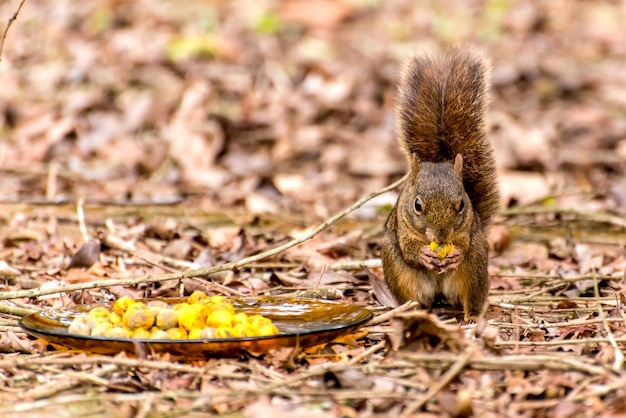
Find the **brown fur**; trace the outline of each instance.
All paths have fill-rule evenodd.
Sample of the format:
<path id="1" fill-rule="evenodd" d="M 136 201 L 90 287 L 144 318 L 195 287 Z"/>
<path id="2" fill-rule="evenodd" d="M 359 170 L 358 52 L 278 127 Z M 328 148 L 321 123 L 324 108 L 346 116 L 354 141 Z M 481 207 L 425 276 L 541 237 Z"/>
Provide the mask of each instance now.
<path id="1" fill-rule="evenodd" d="M 487 83 L 488 65 L 485 59 L 470 50 L 457 48 L 443 52 L 435 57 L 416 57 L 408 62 L 401 78 L 397 103 L 397 138 L 411 160 L 411 174 L 386 224 L 382 255 L 383 265 L 388 286 L 398 301 L 416 300 L 424 307 L 431 307 L 437 294 L 443 294 L 451 305 L 463 306 L 466 320 L 479 314 L 487 298 L 489 283 L 487 271 L 488 247 L 484 228 L 498 209 L 498 194 L 495 163 L 491 146 L 486 136 L 485 117 L 488 98 Z M 432 241 L 439 243 L 452 242 L 456 254 L 449 255 L 443 260 L 438 260 L 428 248 Z M 419 197 L 420 211 L 415 210 L 415 202 Z"/>
<path id="2" fill-rule="evenodd" d="M 490 72 L 490 65 L 484 57 L 468 48 L 453 48 L 434 57 L 424 56 L 414 57 L 406 63 L 401 77 L 397 101 L 397 138 L 408 155 L 417 155 L 421 161 L 436 162 L 452 161 L 458 153 L 464 158 L 464 185 L 474 208 L 479 215 L 483 224 L 487 224 L 498 208 L 499 201 L 496 176 L 496 168 L 492 148 L 486 136 L 486 113 L 489 96 L 487 78 Z"/>

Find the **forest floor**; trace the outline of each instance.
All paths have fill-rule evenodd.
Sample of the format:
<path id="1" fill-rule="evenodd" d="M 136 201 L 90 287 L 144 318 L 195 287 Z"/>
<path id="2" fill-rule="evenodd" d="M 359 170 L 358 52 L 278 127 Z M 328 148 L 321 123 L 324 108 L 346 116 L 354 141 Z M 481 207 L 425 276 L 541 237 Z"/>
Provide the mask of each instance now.
<path id="1" fill-rule="evenodd" d="M 626 183 L 626 3 L 616 1 L 462 0 L 288 0 L 91 1 L 9 0 L 0 3 L 0 29 L 5 28 L 0 68 L 0 416 L 89 416 L 154 417 L 217 415 L 255 417 L 626 417 L 626 340 L 625 221 Z M 376 196 L 342 217 L 334 216 L 364 197 L 401 179 L 408 167 L 394 139 L 394 96 L 401 63 L 413 54 L 451 43 L 473 44 L 493 60 L 489 129 L 498 165 L 503 207 L 491 230 L 489 307 L 477 323 L 463 323 L 461 312 L 443 305 L 426 312 L 408 304 L 394 309 L 385 306 L 380 250 L 383 224 L 398 195 L 398 188 Z M 185 296 L 196 290 L 232 297 L 292 296 L 320 292 L 341 302 L 370 310 L 375 317 L 345 336 L 310 347 L 277 347 L 264 354 L 242 350 L 237 357 L 193 358 L 135 348 L 135 353 L 98 354 L 65 347 L 25 333 L 17 321 L 34 312 L 116 300 L 122 296 L 140 298 Z"/>

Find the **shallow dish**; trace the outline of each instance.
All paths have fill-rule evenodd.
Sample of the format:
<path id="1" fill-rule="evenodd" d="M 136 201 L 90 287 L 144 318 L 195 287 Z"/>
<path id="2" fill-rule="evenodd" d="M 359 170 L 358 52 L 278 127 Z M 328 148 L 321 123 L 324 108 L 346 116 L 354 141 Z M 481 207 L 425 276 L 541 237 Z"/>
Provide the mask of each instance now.
<path id="1" fill-rule="evenodd" d="M 169 353 L 176 356 L 195 358 L 239 355 L 242 349 L 255 353 L 262 353 L 278 348 L 298 345 L 305 347 L 325 343 L 349 333 L 372 317 L 371 311 L 360 307 L 338 302 L 296 298 L 272 297 L 258 298 L 229 298 L 238 312 L 242 311 L 250 315 L 259 314 L 271 319 L 279 330 L 279 334 L 267 337 L 232 338 L 226 339 L 168 340 L 92 337 L 68 333 L 68 328 L 75 316 L 84 313 L 97 306 L 104 306 L 110 309 L 113 303 L 86 305 L 79 305 L 67 308 L 44 310 L 24 317 L 18 324 L 28 333 L 52 343 L 100 354 L 116 354 L 123 351 L 134 354 L 140 353 Z M 182 302 L 186 298 L 168 298 L 159 300 L 172 304 Z"/>

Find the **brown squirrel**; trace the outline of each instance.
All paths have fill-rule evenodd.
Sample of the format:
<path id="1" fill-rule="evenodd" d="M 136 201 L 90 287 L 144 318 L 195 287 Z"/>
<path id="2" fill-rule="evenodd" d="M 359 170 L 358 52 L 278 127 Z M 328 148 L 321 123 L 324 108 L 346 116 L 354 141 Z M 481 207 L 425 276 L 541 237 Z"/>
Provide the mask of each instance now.
<path id="1" fill-rule="evenodd" d="M 472 50 L 457 47 L 440 53 L 433 57 L 423 56 L 415 57 L 408 62 L 401 77 L 396 106 L 397 118 L 396 136 L 410 160 L 410 176 L 386 223 L 382 249 L 382 259 L 386 282 L 397 301 L 401 303 L 410 300 L 419 302 L 422 308 L 430 308 L 438 294 L 442 294 L 451 305 L 463 307 L 465 321 L 476 318 L 484 306 L 489 291 L 488 262 L 488 246 L 485 229 L 500 205 L 493 150 L 486 136 L 485 120 L 489 93 L 487 82 L 489 67 L 487 60 Z"/>

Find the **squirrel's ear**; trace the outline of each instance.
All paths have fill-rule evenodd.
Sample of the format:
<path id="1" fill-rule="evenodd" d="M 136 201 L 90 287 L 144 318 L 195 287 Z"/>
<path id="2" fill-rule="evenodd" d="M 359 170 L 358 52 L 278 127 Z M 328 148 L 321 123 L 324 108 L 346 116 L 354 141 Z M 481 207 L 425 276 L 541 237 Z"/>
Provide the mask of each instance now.
<path id="1" fill-rule="evenodd" d="M 417 174 L 418 172 L 419 174 L 420 165 L 420 161 L 419 157 L 415 154 L 412 154 L 411 161 L 411 173 Z"/>
<path id="2" fill-rule="evenodd" d="M 463 183 L 463 172 L 462 174 L 463 168 L 463 159 L 461 154 L 457 154 L 455 158 L 454 165 L 454 170 L 458 180 L 462 183 Z"/>

